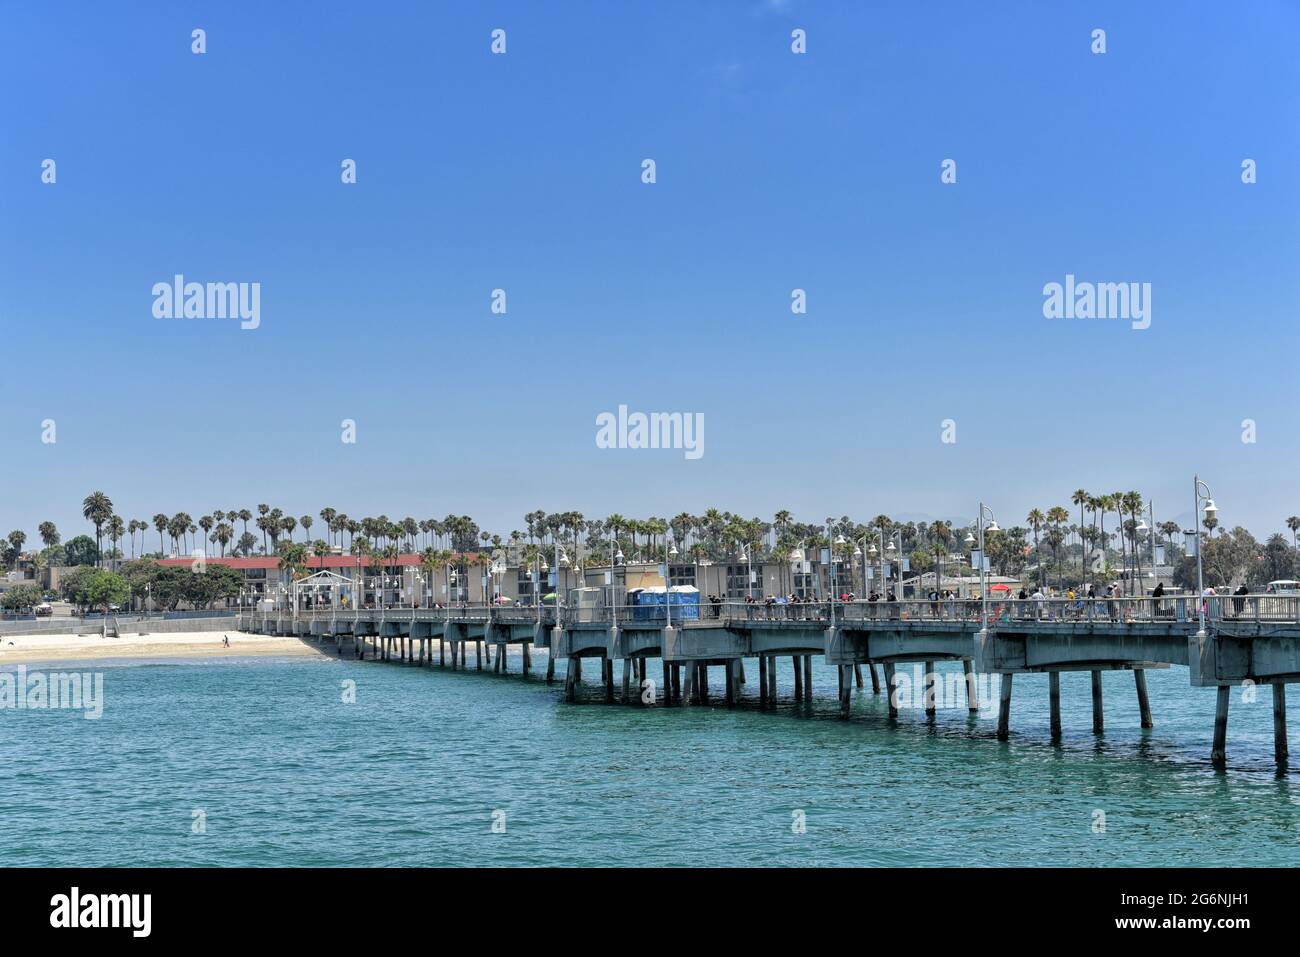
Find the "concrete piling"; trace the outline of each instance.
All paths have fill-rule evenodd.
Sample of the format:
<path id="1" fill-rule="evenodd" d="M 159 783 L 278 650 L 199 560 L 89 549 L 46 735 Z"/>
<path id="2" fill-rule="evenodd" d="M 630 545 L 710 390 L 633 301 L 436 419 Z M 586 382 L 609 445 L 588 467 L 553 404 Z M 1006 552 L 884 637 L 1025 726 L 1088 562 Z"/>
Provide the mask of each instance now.
<path id="1" fill-rule="evenodd" d="M 1275 759 L 1280 766 L 1288 763 L 1289 755 L 1286 712 L 1286 685 L 1281 682 L 1272 684 L 1273 706 Z"/>
<path id="2" fill-rule="evenodd" d="M 1144 729 L 1153 728 L 1153 724 L 1144 669 L 1135 669 L 1134 674 L 1136 690 L 1140 714 L 1140 726 Z"/>
<path id="3" fill-rule="evenodd" d="M 1090 671 L 1091 679 L 1093 722 L 1093 734 L 1100 734 L 1104 732 L 1102 677 L 1100 670 Z"/>
<path id="4" fill-rule="evenodd" d="M 1226 761 L 1226 737 L 1228 721 L 1229 705 L 1232 687 L 1228 685 L 1219 685 L 1217 689 L 1217 697 L 1211 761 L 1216 765 L 1223 765 Z"/>
<path id="5" fill-rule="evenodd" d="M 998 740 L 1005 741 L 1009 739 L 1009 720 L 1011 708 L 1013 674 L 1004 672 L 1000 677 L 1000 696 L 997 735 Z"/>
<path id="6" fill-rule="evenodd" d="M 1049 716 L 1050 736 L 1053 741 L 1059 740 L 1062 734 L 1060 699 L 1060 672 L 1052 671 L 1048 673 L 1049 683 Z"/>

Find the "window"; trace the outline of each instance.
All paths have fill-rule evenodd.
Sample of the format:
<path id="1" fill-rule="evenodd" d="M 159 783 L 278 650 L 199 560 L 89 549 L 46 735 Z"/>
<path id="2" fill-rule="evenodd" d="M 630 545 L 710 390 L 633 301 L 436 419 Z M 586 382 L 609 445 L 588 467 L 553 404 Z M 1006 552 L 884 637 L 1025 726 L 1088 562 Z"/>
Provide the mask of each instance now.
<path id="1" fill-rule="evenodd" d="M 726 597 L 730 599 L 742 599 L 752 594 L 757 598 L 762 596 L 762 564 L 741 564 L 727 565 L 727 572 Z M 753 578 L 752 589 L 750 574 L 752 570 Z"/>
<path id="2" fill-rule="evenodd" d="M 695 569 L 694 565 L 670 565 L 669 570 L 670 585 L 675 586 L 683 586 L 694 587 L 696 583 L 695 576 Z"/>
<path id="3" fill-rule="evenodd" d="M 534 571 L 530 568 L 521 567 L 517 571 L 517 596 L 520 598 L 531 598 L 535 595 L 533 577 Z"/>
<path id="4" fill-rule="evenodd" d="M 815 597 L 814 576 L 810 573 L 801 573 L 797 572 L 793 574 L 793 585 L 795 595 L 801 598 L 811 598 Z"/>

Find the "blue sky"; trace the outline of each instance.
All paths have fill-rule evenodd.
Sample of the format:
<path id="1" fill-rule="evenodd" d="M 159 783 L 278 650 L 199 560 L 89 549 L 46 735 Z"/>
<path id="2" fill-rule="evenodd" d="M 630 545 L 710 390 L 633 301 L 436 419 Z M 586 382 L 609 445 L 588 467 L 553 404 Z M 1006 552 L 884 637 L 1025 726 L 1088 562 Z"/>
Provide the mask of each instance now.
<path id="1" fill-rule="evenodd" d="M 1138 489 L 1155 500 L 1157 520 L 1188 515 L 1192 472 L 1210 482 L 1224 523 L 1267 534 L 1300 509 L 1294 370 L 1299 194 L 1300 9 L 1295 3 L 750 3 L 0 4 L 0 326 L 7 344 L 0 429 L 0 527 L 83 529 L 78 503 L 92 488 L 108 491 L 123 518 L 271 503 L 297 515 L 331 505 L 353 516 L 466 514 L 505 535 L 532 509 L 667 516 L 714 506 L 764 518 L 783 507 L 810 521 L 832 514 L 972 517 L 983 498 L 1006 525 L 1073 492 Z M 192 280 L 261 282 L 261 326 L 153 318 L 151 286 L 178 273 Z M 1152 324 L 1044 318 L 1042 286 L 1070 274 L 1095 281 L 1152 283 Z M 618 408 L 704 413 L 706 454 L 596 448 L 595 417 Z M 808 314 L 790 314 L 791 289 L 807 290 Z M 492 289 L 507 290 L 507 315 L 489 312 Z M 357 160 L 358 184 L 340 183 L 342 159 Z M 956 159 L 958 183 L 940 184 L 940 162 Z M 507 30 L 507 54 L 490 54 L 492 29 Z M 1258 184 L 1241 184 L 1242 159 L 1258 162 Z M 792 29 L 807 30 L 807 54 L 790 53 Z M 189 52 L 193 28 L 207 30 L 207 53 Z M 341 420 L 357 421 L 357 444 L 340 442 Z M 40 183 L 44 158 L 57 160 L 57 184 Z M 1090 52 L 1092 29 L 1106 29 L 1107 53 Z M 41 444 L 41 420 L 56 420 L 57 443 Z M 640 182 L 642 159 L 657 161 L 657 183 Z M 957 443 L 940 442 L 942 420 L 957 421 Z M 1257 443 L 1240 441 L 1245 418 L 1257 422 Z"/>

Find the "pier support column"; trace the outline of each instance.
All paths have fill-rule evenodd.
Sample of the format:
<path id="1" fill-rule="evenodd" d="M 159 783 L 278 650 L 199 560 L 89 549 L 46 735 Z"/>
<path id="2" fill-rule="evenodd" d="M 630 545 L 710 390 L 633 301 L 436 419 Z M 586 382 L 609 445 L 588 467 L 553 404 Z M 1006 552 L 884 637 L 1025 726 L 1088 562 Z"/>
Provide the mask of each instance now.
<path id="1" fill-rule="evenodd" d="M 631 690 L 631 680 L 634 661 L 627 657 L 623 661 L 622 689 L 623 703 L 626 705 L 632 703 L 630 694 Z"/>
<path id="2" fill-rule="evenodd" d="M 602 675 L 605 687 L 605 699 L 606 703 L 613 703 L 615 698 L 613 670 L 613 660 L 607 657 L 602 659 Z"/>
<path id="3" fill-rule="evenodd" d="M 926 661 L 924 665 L 923 698 L 927 717 L 934 717 L 936 713 L 935 667 L 933 661 Z"/>
<path id="4" fill-rule="evenodd" d="M 693 662 L 688 662 L 684 664 L 685 674 L 685 685 L 684 692 L 679 692 L 679 703 L 685 706 L 690 706 L 693 702 L 696 681 L 698 672 Z M 678 669 L 679 675 L 675 678 L 675 682 L 679 680 L 682 664 L 674 666 Z"/>
<path id="5" fill-rule="evenodd" d="M 491 644 L 485 641 L 475 643 L 479 646 L 486 657 L 486 662 L 489 666 L 493 666 L 494 663 Z"/>
<path id="6" fill-rule="evenodd" d="M 803 675 L 800 656 L 793 656 L 792 662 L 794 673 L 794 699 L 796 703 L 802 702 L 803 698 Z"/>
<path id="7" fill-rule="evenodd" d="M 1013 674 L 1005 673 L 1000 676 L 1000 697 L 997 736 L 998 740 L 1005 741 L 1009 739 L 1009 720 L 1012 696 L 1012 684 Z"/>
<path id="8" fill-rule="evenodd" d="M 662 663 L 662 676 L 663 686 L 661 690 L 663 703 L 670 705 L 673 701 L 672 666 L 665 659 Z"/>
<path id="9" fill-rule="evenodd" d="M 482 671 L 483 666 L 483 650 L 482 643 L 476 641 L 476 670 Z"/>
<path id="10" fill-rule="evenodd" d="M 743 657 L 735 659 L 737 693 L 739 696 L 739 686 L 746 684 L 746 677 Z"/>
<path id="11" fill-rule="evenodd" d="M 445 637 L 439 637 L 439 667 L 445 667 L 446 662 L 445 657 Z"/>
<path id="12" fill-rule="evenodd" d="M 508 673 L 508 653 L 507 655 L 508 646 L 504 643 L 497 643 L 495 658 L 500 666 L 500 671 L 503 675 Z"/>
<path id="13" fill-rule="evenodd" d="M 853 666 L 855 682 L 856 688 L 861 689 L 864 687 L 864 680 L 862 668 L 862 665 L 855 663 Z"/>
<path id="14" fill-rule="evenodd" d="M 840 678 L 839 682 L 840 688 L 840 715 L 842 719 L 848 719 L 850 714 L 851 699 L 853 684 L 853 676 L 850 670 L 850 666 L 839 666 L 838 669 Z"/>
<path id="15" fill-rule="evenodd" d="M 1226 735 L 1227 729 L 1230 697 L 1232 689 L 1229 685 L 1220 685 L 1217 689 L 1217 699 L 1213 742 L 1211 756 L 1211 762 L 1219 766 L 1226 762 Z"/>
<path id="16" fill-rule="evenodd" d="M 735 660 L 729 659 L 725 665 L 725 699 L 727 707 L 730 708 L 734 706 L 736 694 L 737 673 Z"/>
<path id="17" fill-rule="evenodd" d="M 570 655 L 567 659 L 565 682 L 565 701 L 572 702 L 576 700 L 577 673 L 577 659 Z"/>
<path id="18" fill-rule="evenodd" d="M 1100 671 L 1094 669 L 1091 673 L 1092 706 L 1093 714 L 1093 732 L 1098 735 L 1104 732 L 1103 703 L 1102 676 Z"/>
<path id="19" fill-rule="evenodd" d="M 708 662 L 702 662 L 697 666 L 698 674 L 698 679 L 697 690 L 699 702 L 702 706 L 708 703 L 709 687 Z"/>
<path id="20" fill-rule="evenodd" d="M 768 660 L 766 655 L 759 655 L 759 677 L 760 709 L 767 708 L 769 699 L 768 686 Z"/>
<path id="21" fill-rule="evenodd" d="M 548 656 L 546 674 L 546 680 L 547 684 L 551 684 L 554 680 L 555 664 L 556 656 L 554 652 L 554 646 L 548 650 Z"/>
<path id="22" fill-rule="evenodd" d="M 1049 716 L 1050 732 L 1052 740 L 1059 740 L 1062 733 L 1060 707 L 1060 673 L 1052 670 L 1049 674 Z"/>
<path id="23" fill-rule="evenodd" d="M 962 662 L 968 711 L 973 713 L 979 710 L 979 701 L 978 686 L 973 667 L 973 662 L 969 659 L 963 659 Z"/>
<path id="24" fill-rule="evenodd" d="M 525 641 L 521 644 L 522 660 L 522 673 L 523 677 L 527 678 L 531 668 L 531 642 Z"/>
<path id="25" fill-rule="evenodd" d="M 875 663 L 869 661 L 868 666 L 871 679 L 872 689 L 872 694 L 879 694 L 881 689 L 880 687 L 880 683 Z"/>
<path id="26" fill-rule="evenodd" d="M 813 696 L 812 693 L 812 655 L 805 655 L 803 663 L 804 673 L 804 679 L 805 701 L 811 702 Z"/>
<path id="27" fill-rule="evenodd" d="M 768 656 L 768 699 L 770 707 L 776 707 L 777 701 L 777 668 L 778 658 L 775 656 Z"/>
<path id="28" fill-rule="evenodd" d="M 1134 669 L 1134 675 L 1140 715 L 1140 726 L 1144 729 L 1153 728 L 1153 724 L 1144 669 Z"/>
<path id="29" fill-rule="evenodd" d="M 1286 683 L 1278 682 L 1272 685 L 1275 759 L 1280 766 L 1288 763 L 1289 754 L 1286 711 Z"/>
<path id="30" fill-rule="evenodd" d="M 898 710 L 894 694 L 894 686 L 895 668 L 893 662 L 885 662 L 883 666 L 885 685 L 885 691 L 887 695 L 888 705 L 888 713 L 891 720 L 898 718 Z"/>

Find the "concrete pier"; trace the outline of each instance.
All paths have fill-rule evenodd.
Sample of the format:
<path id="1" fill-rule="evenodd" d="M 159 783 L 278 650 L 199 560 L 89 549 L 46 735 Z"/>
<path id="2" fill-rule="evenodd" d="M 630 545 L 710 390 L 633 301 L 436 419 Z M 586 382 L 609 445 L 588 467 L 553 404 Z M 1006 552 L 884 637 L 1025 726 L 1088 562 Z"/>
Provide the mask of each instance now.
<path id="1" fill-rule="evenodd" d="M 853 689 L 865 686 L 864 664 L 870 669 L 873 693 L 881 691 L 876 665 L 884 667 L 888 717 L 896 720 L 901 706 L 898 665 L 924 669 L 922 708 L 929 719 L 941 708 L 954 707 L 949 684 L 940 706 L 937 662 L 960 662 L 969 713 L 980 709 L 975 675 L 1001 676 L 997 734 L 1008 740 L 1013 676 L 1048 673 L 1050 706 L 1049 733 L 1055 741 L 1062 736 L 1060 672 L 1088 671 L 1091 685 L 1094 733 L 1103 734 L 1103 672 L 1132 670 L 1142 729 L 1154 727 L 1145 673 L 1154 668 L 1186 667 L 1192 686 L 1217 689 L 1211 760 L 1226 762 L 1228 713 L 1232 689 L 1246 682 L 1272 687 L 1275 757 L 1280 767 L 1288 760 L 1285 684 L 1300 680 L 1300 599 L 1247 596 L 1240 606 L 1211 599 L 1206 605 L 1206 631 L 1199 630 L 1199 601 L 1175 595 L 1156 606 L 1148 599 L 1113 599 L 1107 602 L 998 601 L 983 631 L 977 603 L 966 601 L 837 602 L 833 611 L 825 601 L 774 606 L 732 601 L 711 605 L 705 618 L 675 615 L 672 628 L 646 608 L 620 608 L 617 622 L 606 608 L 569 609 L 480 606 L 437 609 L 289 609 L 241 612 L 237 627 L 250 632 L 332 639 L 337 652 L 357 658 L 433 666 L 433 641 L 437 642 L 439 667 L 466 670 L 469 645 L 474 645 L 475 669 L 509 674 L 510 645 L 517 645 L 524 675 L 529 676 L 535 648 L 547 649 L 546 681 L 554 681 L 557 662 L 565 663 L 565 701 L 576 701 L 582 686 L 583 658 L 598 658 L 604 700 L 614 700 L 614 663 L 623 660 L 622 702 L 637 705 L 653 684 L 646 680 L 648 659 L 661 658 L 662 683 L 645 702 L 710 705 L 709 668 L 723 668 L 721 690 L 729 707 L 751 702 L 766 710 L 778 706 L 778 661 L 790 661 L 795 703 L 810 704 L 815 694 L 812 659 L 817 654 L 836 671 L 839 714 L 851 716 Z M 758 694 L 744 697 L 747 658 L 757 658 Z"/>

